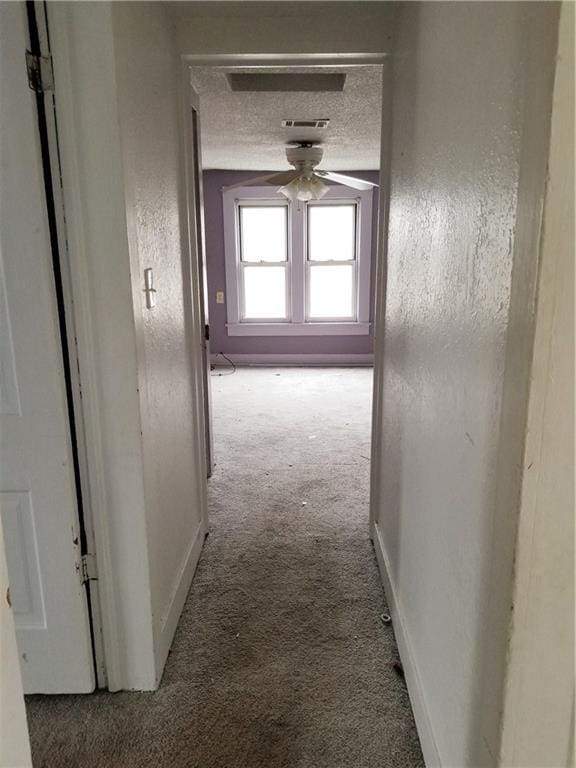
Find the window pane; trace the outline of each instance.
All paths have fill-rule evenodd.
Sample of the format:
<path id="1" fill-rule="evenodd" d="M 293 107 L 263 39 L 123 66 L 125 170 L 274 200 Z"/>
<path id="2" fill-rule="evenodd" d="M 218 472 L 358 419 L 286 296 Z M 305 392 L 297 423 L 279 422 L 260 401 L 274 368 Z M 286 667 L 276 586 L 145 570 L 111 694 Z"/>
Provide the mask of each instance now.
<path id="1" fill-rule="evenodd" d="M 353 260 L 355 256 L 356 205 L 352 204 L 346 205 L 308 205 L 308 258 L 312 261 L 343 260 Z"/>
<path id="2" fill-rule="evenodd" d="M 281 319 L 286 318 L 286 272 L 285 267 L 247 266 L 243 268 L 245 319 Z"/>
<path id="3" fill-rule="evenodd" d="M 310 265 L 309 270 L 310 280 L 309 293 L 310 317 L 315 319 L 330 318 L 354 319 L 355 315 L 353 265 L 346 265 L 317 266 Z"/>
<path id="4" fill-rule="evenodd" d="M 241 260 L 245 262 L 258 262 L 262 261 L 275 262 L 287 261 L 287 206 L 240 206 L 240 238 Z"/>

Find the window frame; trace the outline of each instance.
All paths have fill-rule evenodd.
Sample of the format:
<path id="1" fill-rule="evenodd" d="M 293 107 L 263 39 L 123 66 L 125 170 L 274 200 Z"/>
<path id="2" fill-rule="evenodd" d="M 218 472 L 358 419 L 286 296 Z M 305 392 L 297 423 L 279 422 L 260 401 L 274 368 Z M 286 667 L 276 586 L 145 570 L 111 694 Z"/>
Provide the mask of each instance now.
<path id="1" fill-rule="evenodd" d="M 312 201 L 306 204 L 304 215 L 304 247 L 305 277 L 304 281 L 305 291 L 305 309 L 304 322 L 309 323 L 359 322 L 360 296 L 359 297 L 360 241 L 359 233 L 360 225 L 360 204 L 357 199 L 351 200 L 339 198 L 329 198 L 325 197 L 318 201 Z M 354 255 L 352 260 L 311 260 L 310 253 L 309 214 L 310 208 L 332 206 L 330 207 L 350 206 L 354 206 Z M 320 268 L 334 266 L 343 266 L 345 265 L 353 266 L 352 281 L 352 289 L 354 309 L 352 317 L 338 316 L 315 318 L 311 316 L 310 300 L 311 272 L 311 267 L 315 266 Z"/>
<path id="2" fill-rule="evenodd" d="M 291 212 L 288 200 L 261 200 L 251 198 L 247 200 L 236 199 L 234 212 L 236 233 L 235 260 L 237 291 L 238 322 L 254 324 L 283 323 L 288 322 L 291 316 L 291 234 Z M 286 209 L 286 261 L 251 262 L 242 260 L 241 226 L 240 207 L 282 207 Z M 286 318 L 250 318 L 246 316 L 243 272 L 247 266 L 256 268 L 283 267 L 285 271 L 285 296 Z"/>
<path id="3" fill-rule="evenodd" d="M 356 205 L 356 245 L 354 298 L 356 310 L 354 319 L 342 318 L 310 318 L 309 305 L 309 274 L 307 216 L 308 204 L 289 201 L 272 187 L 248 187 L 223 190 L 223 212 L 226 282 L 227 333 L 231 336 L 359 335 L 368 335 L 370 331 L 370 288 L 372 237 L 372 190 L 364 192 L 339 185 L 330 187 L 328 192 L 320 201 L 311 201 L 310 206 L 334 205 L 352 203 Z M 287 318 L 253 319 L 244 317 L 243 285 L 240 246 L 240 222 L 239 209 L 241 205 L 279 205 L 287 205 L 287 262 L 275 262 L 276 266 L 286 263 L 286 302 Z M 346 261 L 332 262 L 311 262 L 330 265 L 351 263 Z"/>

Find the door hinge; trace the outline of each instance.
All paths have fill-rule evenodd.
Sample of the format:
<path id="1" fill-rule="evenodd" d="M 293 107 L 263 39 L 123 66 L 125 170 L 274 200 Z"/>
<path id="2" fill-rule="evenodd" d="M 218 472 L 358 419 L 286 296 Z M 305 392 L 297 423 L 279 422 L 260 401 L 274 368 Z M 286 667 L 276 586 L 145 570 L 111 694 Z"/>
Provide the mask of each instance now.
<path id="1" fill-rule="evenodd" d="M 47 91 L 52 91 L 54 88 L 54 82 L 52 62 L 51 56 L 42 56 L 34 54 L 26 50 L 26 63 L 29 87 L 38 94 Z"/>
<path id="2" fill-rule="evenodd" d="M 209 325 L 207 324 L 205 324 L 205 333 L 204 335 L 205 341 L 209 341 L 210 340 L 210 336 Z"/>
<path id="3" fill-rule="evenodd" d="M 81 560 L 81 583 L 84 584 L 90 581 L 98 580 L 95 555 L 91 554 L 83 554 Z"/>

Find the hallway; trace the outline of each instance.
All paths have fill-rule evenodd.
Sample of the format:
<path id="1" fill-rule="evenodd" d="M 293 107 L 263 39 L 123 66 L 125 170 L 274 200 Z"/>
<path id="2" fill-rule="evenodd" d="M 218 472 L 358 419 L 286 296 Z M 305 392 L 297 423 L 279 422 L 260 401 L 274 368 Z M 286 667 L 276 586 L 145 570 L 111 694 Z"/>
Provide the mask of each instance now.
<path id="1" fill-rule="evenodd" d="M 391 666 L 397 655 L 392 629 L 379 619 L 386 606 L 368 533 L 371 369 L 284 369 L 242 369 L 213 378 L 214 425 L 217 466 L 210 484 L 210 532 L 177 632 L 160 689 L 154 693 L 100 693 L 90 696 L 28 697 L 28 710 L 35 768 L 137 768 L 172 766 L 215 768 L 416 768 L 424 764 L 404 682 Z"/>

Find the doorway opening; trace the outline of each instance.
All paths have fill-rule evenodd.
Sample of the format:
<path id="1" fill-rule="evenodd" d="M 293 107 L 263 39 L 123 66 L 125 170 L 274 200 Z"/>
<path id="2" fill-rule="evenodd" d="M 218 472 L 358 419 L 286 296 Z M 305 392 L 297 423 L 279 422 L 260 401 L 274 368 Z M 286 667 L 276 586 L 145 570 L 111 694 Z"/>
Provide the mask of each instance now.
<path id="1" fill-rule="evenodd" d="M 383 77 L 381 55 L 337 56 L 320 55 L 185 57 L 185 88 L 190 87 L 193 118 L 188 141 L 195 166 L 201 154 L 203 190 L 193 196 L 203 198 L 202 293 L 207 330 L 206 355 L 215 376 L 231 373 L 243 365 L 371 366 L 373 361 L 374 295 L 377 262 Z M 211 430 L 210 385 L 206 388 L 205 405 L 210 476 L 216 454 Z M 198 104 L 201 108 L 201 142 L 198 133 Z"/>

